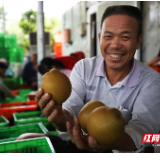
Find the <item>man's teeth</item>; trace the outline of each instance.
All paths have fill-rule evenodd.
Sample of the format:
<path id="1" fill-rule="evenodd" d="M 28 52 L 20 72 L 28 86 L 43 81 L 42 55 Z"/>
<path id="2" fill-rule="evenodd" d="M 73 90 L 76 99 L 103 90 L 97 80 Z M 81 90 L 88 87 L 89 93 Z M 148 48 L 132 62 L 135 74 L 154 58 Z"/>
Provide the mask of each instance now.
<path id="1" fill-rule="evenodd" d="M 122 57 L 124 55 L 110 55 L 110 57 L 115 58 L 117 59 Z"/>

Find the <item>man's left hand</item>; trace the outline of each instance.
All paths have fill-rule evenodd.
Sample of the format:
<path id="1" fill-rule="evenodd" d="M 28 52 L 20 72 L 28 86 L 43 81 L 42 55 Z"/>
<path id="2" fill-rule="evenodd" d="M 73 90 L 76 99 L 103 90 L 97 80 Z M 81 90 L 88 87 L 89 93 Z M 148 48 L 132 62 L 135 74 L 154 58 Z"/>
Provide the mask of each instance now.
<path id="1" fill-rule="evenodd" d="M 74 117 L 74 122 L 75 126 L 73 127 L 71 123 L 69 122 L 66 123 L 67 129 L 67 131 L 71 139 L 72 143 L 74 143 L 77 147 L 78 149 L 83 150 L 87 150 L 91 152 L 96 152 L 103 153 L 104 151 L 109 149 L 109 147 L 105 145 L 101 145 L 97 143 L 95 139 L 91 136 L 83 136 L 83 133 L 82 133 L 80 125 L 77 117 Z"/>

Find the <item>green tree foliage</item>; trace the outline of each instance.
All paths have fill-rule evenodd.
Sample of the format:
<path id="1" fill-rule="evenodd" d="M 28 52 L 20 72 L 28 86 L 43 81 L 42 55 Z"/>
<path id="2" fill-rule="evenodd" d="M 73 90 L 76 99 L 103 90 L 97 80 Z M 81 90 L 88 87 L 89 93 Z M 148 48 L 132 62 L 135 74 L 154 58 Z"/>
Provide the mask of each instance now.
<path id="1" fill-rule="evenodd" d="M 36 15 L 37 17 L 36 11 L 35 13 L 32 9 L 28 11 L 23 14 L 21 19 L 19 23 L 19 25 L 22 30 L 24 34 L 27 34 L 31 31 L 36 31 Z"/>
<path id="2" fill-rule="evenodd" d="M 28 11 L 23 14 L 21 19 L 19 23 L 19 27 L 21 28 L 24 35 L 27 36 L 28 36 L 28 39 L 25 38 L 21 44 L 23 46 L 24 50 L 24 51 L 28 51 L 29 50 L 29 32 L 36 32 L 37 30 L 37 23 L 36 21 L 37 17 L 37 13 L 35 11 L 31 10 Z M 61 25 L 60 20 L 54 17 L 53 17 L 49 19 L 44 18 L 44 28 L 45 32 L 50 32 L 50 37 L 51 53 L 53 50 L 54 36 L 58 31 L 59 30 L 61 29 Z"/>

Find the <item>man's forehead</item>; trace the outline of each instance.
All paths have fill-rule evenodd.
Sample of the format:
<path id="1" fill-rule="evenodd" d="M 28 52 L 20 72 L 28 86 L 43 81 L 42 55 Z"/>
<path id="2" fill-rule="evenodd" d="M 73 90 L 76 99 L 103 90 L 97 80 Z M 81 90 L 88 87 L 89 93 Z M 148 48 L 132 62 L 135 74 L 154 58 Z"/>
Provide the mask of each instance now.
<path id="1" fill-rule="evenodd" d="M 123 29 L 132 28 L 132 29 L 136 27 L 137 26 L 138 28 L 138 23 L 136 19 L 133 17 L 126 15 L 112 15 L 107 17 L 106 17 L 104 21 L 103 20 L 102 28 L 103 32 L 106 32 L 106 28 L 110 28 L 109 27 L 113 29 L 115 28 L 116 29 Z M 126 30 L 126 32 L 129 32 L 129 30 Z"/>

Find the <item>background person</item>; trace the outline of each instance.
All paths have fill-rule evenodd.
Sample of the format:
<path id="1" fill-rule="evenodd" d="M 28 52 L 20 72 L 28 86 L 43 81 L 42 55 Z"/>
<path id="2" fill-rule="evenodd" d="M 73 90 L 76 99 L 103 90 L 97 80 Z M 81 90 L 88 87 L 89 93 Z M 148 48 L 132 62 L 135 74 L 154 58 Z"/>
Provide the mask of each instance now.
<path id="1" fill-rule="evenodd" d="M 8 65 L 6 63 L 2 62 L 0 62 L 0 100 L 4 100 L 5 98 L 5 93 L 8 97 L 13 98 L 15 98 L 15 95 L 12 94 L 10 90 L 9 88 L 8 90 L 8 88 L 4 83 L 2 79 L 3 77 L 4 79 L 4 75 L 8 67 Z"/>
<path id="2" fill-rule="evenodd" d="M 145 63 L 145 64 L 149 66 L 156 65 L 160 60 L 160 56 L 158 56 L 149 61 Z"/>
<path id="3" fill-rule="evenodd" d="M 74 56 L 76 57 L 78 61 L 85 58 L 85 56 L 84 52 L 80 51 L 76 51 L 75 53 L 72 53 L 69 55 Z"/>
<path id="4" fill-rule="evenodd" d="M 32 89 L 35 90 L 37 89 L 37 73 L 38 69 L 37 62 L 37 54 L 35 53 L 31 55 L 30 59 L 25 65 L 22 71 L 22 76 L 24 83 L 25 83 L 31 86 Z"/>
<path id="5" fill-rule="evenodd" d="M 6 59 L 2 58 L 1 57 L 0 62 L 1 62 L 5 63 L 8 67 L 6 70 L 4 76 L 3 74 L 3 78 L 8 77 L 13 77 L 14 75 L 14 73 L 10 67 Z"/>
<path id="6" fill-rule="evenodd" d="M 67 69 L 66 70 L 64 65 L 61 61 L 54 59 L 53 59 L 49 57 L 46 57 L 42 59 L 39 66 L 38 67 L 38 71 L 43 75 L 50 70 L 54 68 L 59 70 L 63 73 L 69 77 L 70 77 L 71 70 Z"/>

